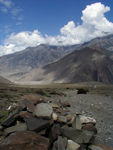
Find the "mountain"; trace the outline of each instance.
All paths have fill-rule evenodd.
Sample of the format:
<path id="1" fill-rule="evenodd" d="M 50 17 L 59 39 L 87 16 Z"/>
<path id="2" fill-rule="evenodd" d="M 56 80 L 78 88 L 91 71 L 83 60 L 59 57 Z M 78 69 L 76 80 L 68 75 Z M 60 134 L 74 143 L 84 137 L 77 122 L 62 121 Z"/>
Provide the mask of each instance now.
<path id="1" fill-rule="evenodd" d="M 12 84 L 10 81 L 1 76 L 0 77 L 0 85 L 5 85 Z"/>
<path id="2" fill-rule="evenodd" d="M 0 73 L 8 78 L 13 79 L 17 79 L 24 74 L 25 74 L 35 68 L 41 67 L 48 64 L 53 62 L 61 58 L 67 54 L 68 54 L 73 51 L 76 47 L 76 45 L 74 46 L 55 46 L 45 45 L 43 44 L 36 47 L 30 47 L 25 49 L 25 50 L 8 55 L 0 57 Z"/>
<path id="3" fill-rule="evenodd" d="M 72 83 L 90 81 L 95 81 L 107 83 L 113 83 L 113 60 L 108 57 L 104 52 L 97 50 L 99 49 L 94 49 L 86 47 L 78 51 L 75 51 L 70 54 L 69 54 L 58 61 L 48 65 L 40 69 L 35 69 L 31 72 L 24 76 L 23 77 L 23 81 L 38 81 L 46 83 L 53 82 L 59 82 Z"/>
<path id="4" fill-rule="evenodd" d="M 57 61 L 74 51 L 85 49 L 85 47 L 87 47 L 97 50 L 101 53 L 101 52 L 108 57 L 113 60 L 113 35 L 107 35 L 107 36 L 96 38 L 92 40 L 85 43 L 79 45 L 61 46 L 55 46 L 42 44 L 38 46 L 34 47 L 29 47 L 22 51 L 12 54 L 0 57 L 0 74 L 5 77 L 13 81 L 18 81 L 23 80 L 25 76 L 28 77 L 27 79 L 29 80 L 29 75 L 27 74 L 31 74 L 31 76 L 35 76 L 35 71 L 36 73 L 36 77 L 37 79 L 37 74 L 40 74 L 39 77 L 44 75 L 44 71 L 43 67 L 47 65 Z M 50 78 L 49 75 L 48 76 L 47 79 Z"/>

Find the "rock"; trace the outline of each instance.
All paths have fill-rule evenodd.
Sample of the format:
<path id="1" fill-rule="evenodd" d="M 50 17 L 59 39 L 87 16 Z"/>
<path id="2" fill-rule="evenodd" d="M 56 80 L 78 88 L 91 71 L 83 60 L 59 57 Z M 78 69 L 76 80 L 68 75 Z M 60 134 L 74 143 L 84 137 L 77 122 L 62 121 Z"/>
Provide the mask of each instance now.
<path id="1" fill-rule="evenodd" d="M 54 103 L 50 103 L 50 107 L 51 105 L 53 109 L 55 108 L 59 108 L 59 105 Z"/>
<path id="2" fill-rule="evenodd" d="M 81 130 L 82 129 L 82 125 L 80 119 L 80 115 L 76 115 L 73 120 L 72 125 L 73 128 L 76 129 Z"/>
<path id="3" fill-rule="evenodd" d="M 17 132 L 9 136 L 4 140 L 1 141 L 0 146 L 0 150 L 48 150 L 49 142 L 50 141 L 46 138 L 39 135 L 34 132 L 28 131 L 19 131 L 21 132 Z"/>
<path id="4" fill-rule="evenodd" d="M 80 120 L 82 124 L 85 124 L 90 123 L 95 125 L 96 124 L 96 120 L 94 118 L 88 117 L 81 115 L 80 116 Z"/>
<path id="5" fill-rule="evenodd" d="M 66 150 L 78 150 L 80 147 L 80 145 L 71 140 L 68 140 L 68 142 Z"/>
<path id="6" fill-rule="evenodd" d="M 49 136 L 51 140 L 51 141 L 55 141 L 58 137 L 59 136 L 61 135 L 61 129 L 60 124 L 54 124 L 52 128 L 51 129 Z"/>
<path id="7" fill-rule="evenodd" d="M 68 138 L 69 139 L 70 139 L 79 144 L 91 143 L 94 138 L 95 134 L 93 131 L 82 130 L 78 130 L 71 127 L 63 127 L 62 130 L 62 135 Z"/>
<path id="8" fill-rule="evenodd" d="M 94 125 L 94 124 L 89 123 L 87 124 L 83 124 L 82 127 L 83 130 L 93 131 L 96 135 L 97 134 L 97 130 L 95 126 Z"/>
<path id="9" fill-rule="evenodd" d="M 60 116 L 62 115 L 58 116 L 58 120 L 57 121 L 61 123 L 66 123 L 67 122 L 67 118 L 64 116 Z"/>
<path id="10" fill-rule="evenodd" d="M 22 107 L 27 109 L 28 112 L 34 112 L 35 107 L 32 101 L 31 101 L 24 99 L 22 102 Z"/>
<path id="11" fill-rule="evenodd" d="M 73 117 L 71 114 L 69 114 L 66 116 L 67 120 L 67 121 L 71 121 Z"/>
<path id="12" fill-rule="evenodd" d="M 47 102 L 47 100 L 43 98 L 38 96 L 39 95 L 33 94 L 27 94 L 29 95 L 24 95 L 24 99 L 25 99 L 33 103 L 34 105 L 42 103 Z"/>
<path id="13" fill-rule="evenodd" d="M 101 145 L 102 144 L 98 144 L 96 145 L 91 145 L 87 148 L 89 148 L 89 150 L 113 150 L 113 147 Z"/>
<path id="14" fill-rule="evenodd" d="M 27 125 L 28 129 L 28 130 L 33 131 L 39 132 L 40 131 L 49 127 L 50 126 L 50 122 L 51 121 L 38 118 L 30 117 L 29 118 L 25 118 L 25 121 Z"/>
<path id="15" fill-rule="evenodd" d="M 9 114 L 8 118 L 7 118 L 3 121 L 1 125 L 5 127 L 8 127 L 12 125 L 16 120 L 16 115 L 19 114 L 19 113 L 21 110 L 20 106 L 19 108 L 18 108 Z"/>
<path id="16" fill-rule="evenodd" d="M 7 135 L 14 132 L 19 131 L 26 131 L 27 130 L 27 126 L 26 123 L 18 123 L 17 125 L 10 127 L 6 129 L 5 130 L 5 135 Z"/>
<path id="17" fill-rule="evenodd" d="M 34 117 L 33 116 L 33 114 L 26 111 L 22 111 L 19 113 L 19 117 L 24 118 Z"/>
<path id="18" fill-rule="evenodd" d="M 57 141 L 53 144 L 53 146 L 52 150 L 66 150 L 67 143 L 67 139 L 65 138 L 61 138 L 63 137 L 59 136 Z"/>
<path id="19" fill-rule="evenodd" d="M 94 118 L 88 117 L 81 115 L 77 114 L 72 123 L 72 126 L 73 128 L 81 130 L 82 129 L 82 125 L 87 124 L 91 124 L 95 125 L 96 124 L 96 120 Z"/>
<path id="20" fill-rule="evenodd" d="M 51 119 L 51 118 L 53 111 L 52 107 L 48 104 L 44 103 L 39 103 L 41 104 L 36 105 L 34 113 L 37 117 L 44 118 Z"/>
<path id="21" fill-rule="evenodd" d="M 58 117 L 59 116 L 55 113 L 52 114 L 52 119 L 55 121 L 57 121 Z"/>

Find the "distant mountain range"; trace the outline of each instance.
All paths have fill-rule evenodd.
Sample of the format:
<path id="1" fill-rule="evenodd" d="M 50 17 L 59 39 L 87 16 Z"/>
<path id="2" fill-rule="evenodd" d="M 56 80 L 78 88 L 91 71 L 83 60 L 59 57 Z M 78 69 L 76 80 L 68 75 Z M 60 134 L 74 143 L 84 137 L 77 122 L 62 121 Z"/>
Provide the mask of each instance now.
<path id="1" fill-rule="evenodd" d="M 109 35 L 104 37 L 94 39 L 90 41 L 80 45 L 64 46 L 59 46 L 43 45 L 45 44 L 35 47 L 30 47 L 20 52 L 0 57 L 0 70 L 1 74 L 12 80 L 21 81 L 38 81 L 39 83 L 62 82 L 69 82 L 74 83 L 72 82 L 96 81 L 108 83 L 113 83 L 113 35 Z"/>

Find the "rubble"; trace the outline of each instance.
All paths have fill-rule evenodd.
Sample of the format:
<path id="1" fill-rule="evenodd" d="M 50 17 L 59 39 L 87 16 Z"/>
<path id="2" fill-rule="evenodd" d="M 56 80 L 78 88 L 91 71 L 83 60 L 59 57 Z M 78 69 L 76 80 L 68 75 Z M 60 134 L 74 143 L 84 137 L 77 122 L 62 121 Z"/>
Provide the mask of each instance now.
<path id="1" fill-rule="evenodd" d="M 70 107 L 70 106 L 68 102 L 64 102 L 57 104 L 53 103 L 49 103 L 49 101 L 42 99 L 44 98 L 34 97 L 28 96 L 27 99 L 23 100 L 10 114 L 9 112 L 9 116 L 4 120 L 3 121 L 0 126 L 0 150 L 29 150 L 49 150 L 84 150 L 107 150 L 107 147 L 100 145 L 95 145 L 94 142 L 97 133 L 96 124 L 96 120 L 93 118 L 89 117 L 79 114 L 71 114 L 69 110 L 66 108 Z"/>

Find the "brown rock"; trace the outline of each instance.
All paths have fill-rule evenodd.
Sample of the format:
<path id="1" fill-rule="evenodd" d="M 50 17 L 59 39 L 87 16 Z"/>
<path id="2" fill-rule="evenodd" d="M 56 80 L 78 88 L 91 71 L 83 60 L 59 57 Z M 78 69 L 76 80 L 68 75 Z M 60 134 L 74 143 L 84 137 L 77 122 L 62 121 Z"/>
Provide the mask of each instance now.
<path id="1" fill-rule="evenodd" d="M 48 150 L 49 142 L 50 141 L 46 138 L 39 135 L 34 132 L 28 131 L 19 131 L 21 132 L 16 132 L 16 133 L 11 135 L 5 139 L 6 140 L 1 141 L 0 146 L 0 150 Z"/>
<path id="2" fill-rule="evenodd" d="M 26 99 L 33 103 L 35 105 L 41 103 L 47 102 L 47 100 L 43 98 L 38 96 L 39 95 L 33 94 L 27 94 L 29 95 L 24 95 L 24 99 Z"/>
<path id="3" fill-rule="evenodd" d="M 21 102 L 24 108 L 25 107 L 26 108 L 28 112 L 34 112 L 35 107 L 32 101 L 30 101 L 26 99 L 25 99 Z"/>
<path id="4" fill-rule="evenodd" d="M 33 117 L 33 114 L 26 111 L 21 111 L 19 114 L 20 117 L 23 118 Z"/>
<path id="5" fill-rule="evenodd" d="M 83 124 L 82 127 L 83 130 L 93 131 L 96 135 L 97 134 L 97 130 L 95 126 L 94 125 L 94 124 L 89 123 L 87 124 Z"/>
<path id="6" fill-rule="evenodd" d="M 113 147 L 109 146 L 101 145 L 102 144 L 97 144 L 95 145 L 91 145 L 89 146 L 89 150 L 113 150 Z"/>

